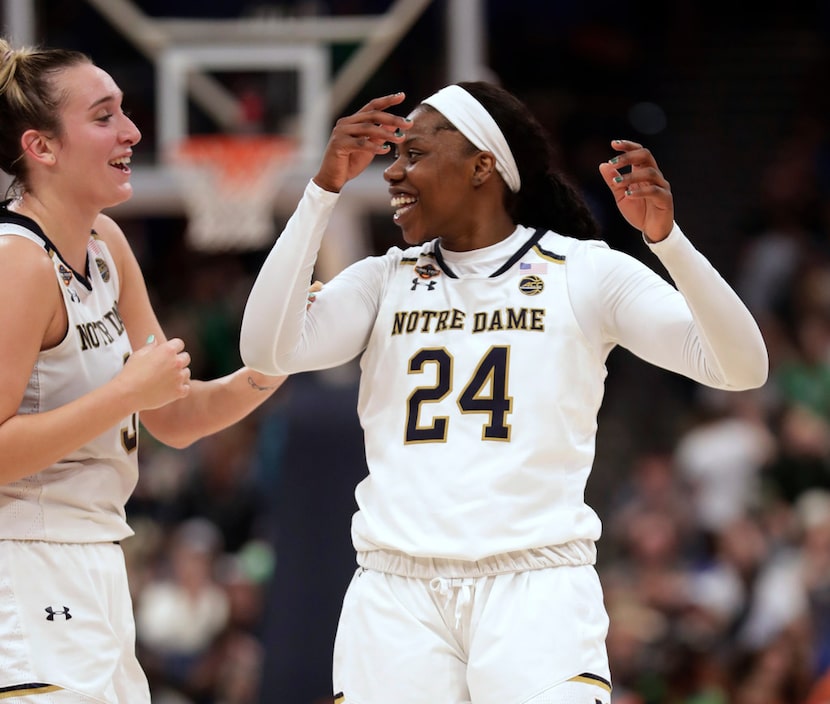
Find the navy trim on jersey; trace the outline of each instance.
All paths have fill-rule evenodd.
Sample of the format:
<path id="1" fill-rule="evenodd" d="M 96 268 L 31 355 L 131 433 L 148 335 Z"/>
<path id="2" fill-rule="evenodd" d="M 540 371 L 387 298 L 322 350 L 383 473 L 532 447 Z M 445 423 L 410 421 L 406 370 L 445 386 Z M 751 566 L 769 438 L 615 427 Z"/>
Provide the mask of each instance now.
<path id="1" fill-rule="evenodd" d="M 554 253 L 544 249 L 537 245 L 536 249 L 540 256 L 550 259 L 556 262 L 566 262 L 566 256 Z"/>
<path id="2" fill-rule="evenodd" d="M 447 276 L 454 279 L 459 278 L 449 267 L 444 260 L 439 246 L 438 245 L 439 239 L 432 242 L 433 249 L 432 253 L 438 265 Z"/>
<path id="3" fill-rule="evenodd" d="M 536 229 L 531 237 L 525 244 L 521 246 L 513 256 L 508 259 L 505 263 L 489 276 L 489 278 L 494 278 L 506 272 L 540 240 L 546 231 L 540 229 Z M 433 248 L 433 254 L 438 264 L 447 276 L 451 278 L 457 279 L 458 277 L 451 269 L 444 260 L 438 245 L 439 240 L 434 241 Z"/>
<path id="4" fill-rule="evenodd" d="M 44 694 L 61 690 L 64 688 L 57 686 L 44 683 L 25 683 L 21 684 L 0 688 L 0 699 L 12 698 L 16 698 L 28 695 Z"/>
<path id="5" fill-rule="evenodd" d="M 488 278 L 494 278 L 504 273 L 514 266 L 542 237 L 547 232 L 540 229 L 536 229 L 532 237 L 501 267 Z"/>
<path id="6" fill-rule="evenodd" d="M 44 241 L 44 247 L 50 256 L 53 251 L 63 263 L 73 274 L 75 278 L 89 290 L 92 291 L 92 286 L 89 280 L 89 259 L 87 256 L 85 274 L 82 275 L 71 267 L 62 256 L 59 250 L 46 235 L 36 221 L 27 216 L 8 210 L 8 206 L 13 199 L 8 199 L 0 203 L 0 222 L 7 222 L 19 225 L 29 230 Z M 92 233 L 94 236 L 95 232 L 93 229 Z"/>
<path id="7" fill-rule="evenodd" d="M 612 692 L 612 687 L 609 681 L 598 675 L 586 672 L 568 679 L 569 682 L 581 682 L 587 684 L 592 684 L 600 687 L 608 692 Z"/>

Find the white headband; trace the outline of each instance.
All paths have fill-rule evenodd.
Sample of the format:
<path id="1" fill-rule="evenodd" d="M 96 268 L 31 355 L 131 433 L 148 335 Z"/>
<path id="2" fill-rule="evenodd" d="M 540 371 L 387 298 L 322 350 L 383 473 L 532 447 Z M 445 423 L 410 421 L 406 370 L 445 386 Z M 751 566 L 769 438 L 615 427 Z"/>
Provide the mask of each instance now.
<path id="1" fill-rule="evenodd" d="M 496 122 L 479 101 L 458 85 L 449 85 L 422 101 L 438 110 L 479 150 L 491 152 L 496 157 L 496 169 L 512 192 L 519 192 L 521 181 L 515 160 L 504 136 Z"/>

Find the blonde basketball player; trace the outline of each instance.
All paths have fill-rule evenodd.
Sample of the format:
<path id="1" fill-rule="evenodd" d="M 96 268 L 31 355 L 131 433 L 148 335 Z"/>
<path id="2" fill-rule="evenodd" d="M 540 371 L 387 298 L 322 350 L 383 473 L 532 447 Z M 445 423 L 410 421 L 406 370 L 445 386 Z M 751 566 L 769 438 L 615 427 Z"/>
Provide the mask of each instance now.
<path id="1" fill-rule="evenodd" d="M 125 518 L 125 504 L 137 481 L 138 418 L 159 441 L 181 448 L 240 419 L 261 404 L 284 379 L 244 369 L 209 383 L 190 380 L 189 356 L 181 339 L 166 339 L 153 310 L 139 266 L 121 229 L 100 210 L 127 200 L 132 193 L 129 162 L 141 134 L 122 109 L 122 93 L 111 77 L 82 54 L 60 50 L 17 48 L 0 39 L 0 167 L 13 177 L 14 197 L 0 205 L 0 485 L 0 700 L 37 704 L 103 703 L 112 704 L 150 704 L 149 686 L 135 655 L 135 629 L 123 553 L 117 542 L 133 534 Z"/>
<path id="2" fill-rule="evenodd" d="M 387 111 L 404 100 L 402 93 L 377 99 L 335 125 L 320 167 L 256 279 L 244 315 L 241 340 L 243 361 L 265 373 L 278 374 L 330 367 L 362 355 L 358 410 L 364 433 L 369 475 L 357 486 L 352 535 L 359 565 L 345 596 L 335 642 L 333 682 L 338 701 L 347 704 L 609 704 L 612 684 L 605 644 L 608 620 L 594 563 L 601 522 L 583 498 L 594 456 L 597 415 L 603 396 L 607 354 L 618 344 L 654 364 L 715 388 L 738 390 L 762 386 L 768 374 L 767 352 L 757 325 L 743 303 L 674 222 L 672 193 L 651 152 L 635 142 L 614 140 L 610 159 L 598 168 L 621 212 L 675 280 L 673 287 L 641 262 L 596 241 L 596 225 L 586 205 L 553 169 L 548 141 L 540 125 L 513 95 L 488 83 L 464 83 L 444 88 L 421 103 L 406 120 Z M 326 285 L 309 311 L 304 303 L 317 252 L 342 188 L 391 144 L 396 156 L 385 170 L 393 216 L 408 246 L 354 263 Z"/>

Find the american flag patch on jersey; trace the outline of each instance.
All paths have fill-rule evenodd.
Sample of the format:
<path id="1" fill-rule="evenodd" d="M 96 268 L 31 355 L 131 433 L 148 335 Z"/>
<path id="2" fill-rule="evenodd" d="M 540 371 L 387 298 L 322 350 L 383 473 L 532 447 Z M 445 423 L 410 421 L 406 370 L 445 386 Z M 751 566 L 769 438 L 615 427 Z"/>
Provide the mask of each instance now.
<path id="1" fill-rule="evenodd" d="M 521 273 L 526 274 L 528 273 L 533 274 L 547 274 L 547 263 L 527 263 L 523 262 L 519 264 Z"/>

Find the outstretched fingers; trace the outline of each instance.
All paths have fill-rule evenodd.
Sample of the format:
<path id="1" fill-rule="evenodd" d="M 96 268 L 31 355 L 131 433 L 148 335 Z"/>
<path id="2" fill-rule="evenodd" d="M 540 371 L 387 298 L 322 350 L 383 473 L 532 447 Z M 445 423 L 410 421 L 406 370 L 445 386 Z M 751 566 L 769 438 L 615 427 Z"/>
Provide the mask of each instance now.
<path id="1" fill-rule="evenodd" d="M 402 102 L 405 97 L 405 93 L 397 93 L 372 100 L 355 113 L 338 119 L 335 128 L 335 133 L 355 140 L 360 148 L 370 143 L 386 151 L 382 148 L 387 145 L 391 138 L 397 138 L 396 131 L 400 131 L 405 119 L 386 111 L 389 108 Z"/>
<path id="2" fill-rule="evenodd" d="M 405 118 L 388 112 L 389 108 L 401 103 L 405 98 L 405 93 L 397 93 L 371 100 L 355 113 L 338 119 L 332 131 L 320 168 L 313 180 L 321 187 L 328 191 L 338 192 L 348 180 L 352 179 L 364 170 L 376 155 L 389 153 L 392 143 L 400 143 L 409 124 Z"/>
<path id="3" fill-rule="evenodd" d="M 651 151 L 640 144 L 629 140 L 613 140 L 611 146 L 620 153 L 599 166 L 600 173 L 613 194 L 620 212 L 631 225 L 645 233 L 650 240 L 657 241 L 664 239 L 673 227 L 673 200 L 670 185 L 660 169 Z"/>

